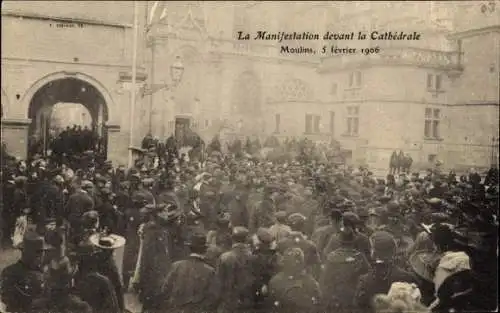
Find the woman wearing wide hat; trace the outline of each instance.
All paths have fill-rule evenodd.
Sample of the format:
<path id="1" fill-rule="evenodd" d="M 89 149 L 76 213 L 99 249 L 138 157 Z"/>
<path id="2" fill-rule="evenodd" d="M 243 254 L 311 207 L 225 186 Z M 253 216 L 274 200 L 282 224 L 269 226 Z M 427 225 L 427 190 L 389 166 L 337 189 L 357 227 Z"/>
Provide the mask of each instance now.
<path id="1" fill-rule="evenodd" d="M 410 264 L 412 269 L 417 275 L 421 281 L 422 300 L 424 304 L 429 304 L 432 300 L 436 291 L 433 283 L 435 278 L 435 273 L 439 263 L 446 253 L 465 251 L 469 253 L 475 248 L 467 242 L 467 238 L 460 234 L 453 225 L 442 222 L 430 225 L 422 225 L 427 233 L 428 233 L 434 245 L 434 250 L 422 250 L 414 252 L 410 257 Z"/>
<path id="2" fill-rule="evenodd" d="M 435 272 L 434 281 L 436 293 L 436 298 L 430 306 L 431 312 L 463 312 L 480 311 L 482 308 L 478 300 L 476 288 L 476 283 L 474 275 L 471 269 L 470 258 L 465 252 L 446 252 L 441 259 Z"/>
<path id="3" fill-rule="evenodd" d="M 89 240 L 93 248 L 80 255 L 79 270 L 75 278 L 77 282 L 77 289 L 81 298 L 92 306 L 93 312 L 112 313 L 120 313 L 124 311 L 124 290 L 120 276 L 113 258 L 113 251 L 125 244 L 125 238 L 113 234 L 109 235 L 97 233 L 90 236 Z"/>

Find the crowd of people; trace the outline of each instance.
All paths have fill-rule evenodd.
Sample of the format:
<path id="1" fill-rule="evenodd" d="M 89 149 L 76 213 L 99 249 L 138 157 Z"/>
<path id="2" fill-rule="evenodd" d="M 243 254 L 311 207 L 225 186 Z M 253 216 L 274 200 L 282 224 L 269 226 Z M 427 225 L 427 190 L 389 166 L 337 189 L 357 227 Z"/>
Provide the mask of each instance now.
<path id="1" fill-rule="evenodd" d="M 40 136 L 34 136 L 30 139 L 29 154 L 31 156 L 39 155 L 41 156 L 45 156 L 49 155 L 52 161 L 58 164 L 76 162 L 77 164 L 79 160 L 78 158 L 88 151 L 93 151 L 100 156 L 105 150 L 105 143 L 102 136 L 98 135 L 97 131 L 92 129 L 87 126 L 73 125 L 72 127 L 68 126 L 60 131 L 57 132 L 53 131 L 49 134 L 46 148 L 42 138 L 37 138 Z M 50 150 L 50 154 L 46 152 Z"/>
<path id="2" fill-rule="evenodd" d="M 176 155 L 175 144 L 166 146 L 159 157 L 165 162 L 145 162 L 141 157 L 130 170 L 107 162 L 99 164 L 90 161 L 85 168 L 77 168 L 40 158 L 2 167 L 2 214 L 4 245 L 13 244 L 22 251 L 21 259 L 3 270 L 1 277 L 1 298 L 8 312 L 97 312 L 122 313 L 127 311 L 124 296 L 126 292 L 137 293 L 143 312 L 318 312 L 454 312 L 491 311 L 497 308 L 498 169 L 491 169 L 485 177 L 475 171 L 459 177 L 430 170 L 424 175 L 417 173 L 389 174 L 385 179 L 377 178 L 366 168 L 339 167 L 326 159 L 312 157 L 317 149 L 313 143 L 295 141 L 296 153 L 279 158 L 278 147 L 264 158 L 247 153 L 222 153 L 215 139 L 205 158 L 188 161 Z M 123 258 L 116 256 L 122 250 Z"/>

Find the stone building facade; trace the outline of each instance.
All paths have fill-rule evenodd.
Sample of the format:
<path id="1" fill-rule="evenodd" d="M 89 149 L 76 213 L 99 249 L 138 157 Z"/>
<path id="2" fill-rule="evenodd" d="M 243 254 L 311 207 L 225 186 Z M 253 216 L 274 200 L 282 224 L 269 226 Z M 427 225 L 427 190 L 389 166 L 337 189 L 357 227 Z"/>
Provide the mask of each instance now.
<path id="1" fill-rule="evenodd" d="M 140 84 L 171 84 L 170 67 L 178 56 L 184 66 L 184 74 L 178 86 L 138 98 L 135 106 L 132 144 L 137 145 L 147 132 L 159 138 L 166 138 L 174 132 L 177 119 L 188 120 L 192 128 L 201 133 L 223 120 L 232 126 L 226 132 L 229 137 L 246 136 L 308 137 L 315 140 L 330 141 L 333 137 L 352 153 L 352 163 L 367 164 L 373 168 L 386 169 L 392 152 L 400 149 L 412 156 L 416 165 L 424 167 L 440 158 L 447 166 L 488 167 L 498 154 L 498 118 L 499 30 L 498 9 L 486 1 L 461 2 L 457 4 L 405 2 L 346 2 L 332 3 L 315 1 L 306 3 L 238 2 L 228 3 L 188 1 L 166 3 L 167 18 L 144 32 L 144 26 L 153 1 L 142 1 L 139 10 L 140 22 L 138 58 Z M 27 137 L 39 117 L 29 110 L 36 92 L 51 81 L 74 78 L 94 87 L 95 100 L 87 106 L 109 138 L 108 156 L 121 164 L 130 142 L 130 75 L 133 10 L 132 2 L 115 3 L 111 2 L 77 2 L 71 9 L 57 1 L 57 10 L 11 1 L 2 10 L 2 80 L 3 133 L 11 150 L 20 155 L 25 155 Z M 284 55 L 279 52 L 282 45 L 310 47 L 320 51 L 322 47 L 333 43 L 321 41 L 289 42 L 235 40 L 237 31 L 255 32 L 260 30 L 308 32 L 381 30 L 422 32 L 422 41 L 355 41 L 334 43 L 341 47 L 348 45 L 353 48 L 380 47 L 380 53 L 368 55 Z M 50 28 L 63 18 L 77 25 L 70 29 Z M 42 103 L 61 102 L 69 99 L 44 99 Z M 48 12 L 57 12 L 57 18 Z"/>
<path id="2" fill-rule="evenodd" d="M 108 157 L 116 162 L 126 164 L 128 147 L 130 102 L 128 92 L 123 90 L 124 84 L 119 78 L 128 76 L 119 73 L 131 72 L 132 28 L 133 7 L 127 2 L 121 3 L 118 9 L 116 2 L 72 2 L 70 6 L 65 2 L 23 2 L 6 1 L 2 3 L 2 126 L 2 140 L 6 142 L 8 151 L 17 156 L 26 157 L 29 139 L 34 136 L 43 137 L 44 124 L 52 106 L 60 102 L 80 103 L 88 109 L 99 132 L 108 138 Z"/>

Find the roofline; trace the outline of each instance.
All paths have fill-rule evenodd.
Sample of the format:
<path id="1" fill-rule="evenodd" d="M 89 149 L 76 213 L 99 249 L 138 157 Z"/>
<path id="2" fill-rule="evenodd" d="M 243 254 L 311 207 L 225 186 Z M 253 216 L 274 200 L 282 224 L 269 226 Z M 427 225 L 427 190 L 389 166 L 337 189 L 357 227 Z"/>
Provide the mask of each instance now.
<path id="1" fill-rule="evenodd" d="M 481 28 L 474 29 L 470 29 L 465 31 L 452 33 L 448 35 L 447 36 L 448 39 L 452 39 L 453 40 L 476 36 L 488 33 L 495 32 L 500 32 L 500 25 L 492 25 L 494 26 L 489 26 Z"/>
<path id="2" fill-rule="evenodd" d="M 29 12 L 23 12 L 7 10 L 2 10 L 1 16 L 8 16 L 12 17 L 32 19 L 45 20 L 50 20 L 58 22 L 74 23 L 78 23 L 94 25 L 111 27 L 126 28 L 130 28 L 134 27 L 130 24 L 124 23 L 119 23 L 101 20 L 95 19 L 87 19 L 75 17 L 69 17 L 55 16 L 35 13 Z"/>

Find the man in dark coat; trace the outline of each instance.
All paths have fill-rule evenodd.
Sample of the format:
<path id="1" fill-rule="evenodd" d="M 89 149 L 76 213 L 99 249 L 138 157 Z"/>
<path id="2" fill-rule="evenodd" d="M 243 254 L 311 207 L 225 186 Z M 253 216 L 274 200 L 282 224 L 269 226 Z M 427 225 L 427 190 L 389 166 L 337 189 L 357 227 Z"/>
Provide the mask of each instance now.
<path id="1" fill-rule="evenodd" d="M 124 214 L 126 222 L 125 229 L 126 227 L 125 234 L 126 242 L 124 254 L 124 265 L 123 263 L 124 282 L 125 286 L 129 286 L 129 281 L 133 274 L 135 269 L 140 245 L 140 239 L 138 233 L 140 225 L 143 223 L 143 218 L 140 213 L 140 210 L 149 204 L 155 204 L 155 199 L 151 192 L 143 187 L 139 173 L 134 173 L 130 175 L 130 201 L 128 205 L 124 210 Z"/>
<path id="2" fill-rule="evenodd" d="M 233 245 L 231 250 L 222 254 L 216 267 L 216 271 L 217 283 L 216 283 L 218 299 L 220 299 L 219 306 L 219 312 L 224 313 L 235 312 L 247 312 L 253 308 L 253 293 L 254 279 L 252 269 L 253 258 L 252 253 L 248 244 L 248 230 L 243 227 L 234 227 L 232 236 Z"/>
<path id="3" fill-rule="evenodd" d="M 249 192 L 242 177 L 237 177 L 238 181 L 236 183 L 236 187 L 232 194 L 232 199 L 229 201 L 228 208 L 231 218 L 231 225 L 234 227 L 239 226 L 248 227 L 249 221 L 249 211 L 247 207 L 248 198 Z"/>
<path id="4" fill-rule="evenodd" d="M 25 235 L 22 246 L 22 255 L 19 261 L 5 268 L 2 272 L 0 281 L 2 282 L 1 291 L 1 300 L 6 306 L 6 312 L 28 312 L 33 301 L 42 297 L 45 291 L 44 286 L 45 277 L 42 271 L 42 266 L 46 251 L 50 248 L 45 242 L 44 238 L 33 232 L 30 232 Z"/>
<path id="5" fill-rule="evenodd" d="M 214 230 L 210 230 L 207 234 L 207 243 L 209 247 L 207 253 L 207 257 L 214 265 L 221 254 L 230 250 L 232 245 L 232 231 L 230 225 L 230 219 L 229 214 L 221 214 L 218 218 Z"/>
<path id="6" fill-rule="evenodd" d="M 318 282 L 309 274 L 305 270 L 305 261 L 304 254 L 300 248 L 294 247 L 286 251 L 283 258 L 283 270 L 274 276 L 269 283 L 269 294 L 270 301 L 274 307 L 272 312 L 284 313 L 291 312 L 304 312 L 313 313 L 320 312 L 321 294 Z"/>
<path id="7" fill-rule="evenodd" d="M 274 246 L 273 248 L 274 241 L 273 234 L 268 230 L 261 227 L 253 237 L 254 255 L 253 270 L 253 274 L 255 278 L 254 285 L 254 306 L 255 312 L 268 312 L 272 308 L 268 300 L 268 287 L 270 279 L 278 273 L 278 256 Z"/>
<path id="8" fill-rule="evenodd" d="M 355 245 L 356 234 L 352 231 L 344 231 L 338 233 L 340 242 L 340 246 L 335 250 L 324 256 L 324 270 L 321 276 L 320 285 L 323 296 L 324 311 L 329 312 L 351 312 L 355 311 L 353 307 L 353 299 L 359 277 L 367 272 L 369 268 L 369 264 L 364 254 L 358 250 Z"/>
<path id="9" fill-rule="evenodd" d="M 259 205 L 255 206 L 254 212 L 251 213 L 249 224 L 249 230 L 254 233 L 258 228 L 262 227 L 267 228 L 273 225 L 274 221 L 274 215 L 276 210 L 275 199 L 279 193 L 280 186 L 274 185 L 269 185 L 264 188 L 264 193 L 263 198 Z"/>
<path id="10" fill-rule="evenodd" d="M 160 312 L 173 312 L 196 313 L 209 312 L 216 309 L 217 300 L 217 296 L 214 291 L 215 279 L 215 269 L 207 263 L 205 255 L 207 248 L 206 239 L 203 233 L 196 233 L 191 236 L 190 240 L 187 244 L 191 252 L 187 258 L 183 260 L 175 262 L 172 266 L 161 287 L 161 292 L 157 299 L 155 308 L 151 311 Z"/>
<path id="11" fill-rule="evenodd" d="M 63 220 L 65 215 L 65 198 L 66 194 L 64 192 L 64 180 L 62 176 L 58 175 L 53 179 L 51 184 L 47 186 L 46 192 L 46 196 L 44 206 L 43 204 L 44 211 L 40 213 L 41 219 L 45 221 L 48 219 L 56 219 L 56 224 L 60 226 L 63 224 Z"/>
<path id="12" fill-rule="evenodd" d="M 49 278 L 48 291 L 48 295 L 40 299 L 36 299 L 31 306 L 31 312 L 35 313 L 38 312 L 46 312 L 63 313 L 67 312 L 78 313 L 92 313 L 92 309 L 90 305 L 79 298 L 71 294 L 71 285 L 73 270 L 67 258 L 68 262 L 57 263 L 57 265 L 51 267 Z"/>
<path id="13" fill-rule="evenodd" d="M 100 227 L 108 230 L 108 232 L 117 234 L 119 230 L 119 220 L 123 217 L 123 213 L 119 211 L 113 203 L 113 199 L 114 195 L 109 188 L 103 188 L 100 193 L 101 195 L 101 205 L 95 208 L 99 213 Z"/>
<path id="14" fill-rule="evenodd" d="M 371 302 L 375 294 L 387 294 L 393 282 L 404 282 L 417 284 L 418 282 L 415 276 L 399 268 L 393 263 L 397 248 L 396 241 L 393 235 L 385 231 L 376 231 L 370 236 L 371 250 L 371 256 L 373 267 L 367 274 L 361 276 L 356 289 L 354 304 L 357 309 L 364 312 L 372 312 Z"/>
<path id="15" fill-rule="evenodd" d="M 140 263 L 139 281 L 137 288 L 139 292 L 139 298 L 146 312 L 153 308 L 156 297 L 161 288 L 173 262 L 175 250 L 174 246 L 177 234 L 175 222 L 180 215 L 179 209 L 172 204 L 168 207 L 164 205 L 147 205 L 145 209 L 151 214 L 152 219 L 144 225 L 143 231 L 143 248 Z"/>
<path id="16" fill-rule="evenodd" d="M 124 295 L 125 290 L 119 273 L 113 257 L 113 250 L 125 245 L 125 238 L 115 235 L 94 234 L 90 236 L 89 240 L 90 246 L 85 246 L 80 249 L 85 249 L 79 259 L 79 272 L 76 278 L 78 293 L 82 299 L 91 305 L 94 312 L 107 312 L 114 313 L 123 312 L 125 308 Z"/>
<path id="17" fill-rule="evenodd" d="M 47 211 L 51 209 L 49 207 L 55 199 L 51 199 L 52 195 L 48 191 L 50 188 L 51 183 L 48 177 L 48 174 L 46 170 L 38 170 L 38 176 L 39 178 L 34 187 L 34 191 L 31 197 L 31 206 L 33 209 L 32 214 L 34 221 L 37 225 L 37 229 L 41 232 L 45 226 L 44 215 L 45 217 Z"/>
<path id="18" fill-rule="evenodd" d="M 342 215 L 340 211 L 336 209 L 332 209 L 330 215 L 330 222 L 328 225 L 322 226 L 315 230 L 313 234 L 311 239 L 315 244 L 318 250 L 321 254 L 329 242 L 332 236 L 340 231 L 340 224 Z"/>
<path id="19" fill-rule="evenodd" d="M 307 237 L 304 233 L 304 230 L 306 226 L 306 217 L 299 213 L 289 215 L 288 222 L 292 230 L 288 237 L 277 243 L 277 251 L 283 256 L 287 250 L 291 248 L 300 248 L 304 254 L 306 270 L 313 276 L 318 277 L 320 272 L 320 257 L 316 245 L 311 241 Z"/>
<path id="20" fill-rule="evenodd" d="M 370 244 L 368 238 L 357 230 L 358 225 L 360 224 L 360 220 L 357 214 L 350 212 L 346 212 L 342 214 L 342 224 L 340 232 L 341 232 L 345 229 L 345 231 L 354 232 L 354 247 L 359 251 L 365 254 L 365 257 L 370 261 Z M 341 246 L 340 233 L 338 233 L 331 237 L 323 252 L 323 256 L 327 256 L 331 252 L 335 250 Z"/>
<path id="21" fill-rule="evenodd" d="M 445 193 L 447 192 L 447 188 L 443 186 L 443 183 L 439 180 L 435 180 L 433 183 L 433 188 L 429 191 L 428 196 L 431 198 L 439 198 L 441 199 L 445 197 Z"/>
<path id="22" fill-rule="evenodd" d="M 65 211 L 66 213 L 64 217 L 68 221 L 70 225 L 71 234 L 70 241 L 77 237 L 79 232 L 81 231 L 80 226 L 80 220 L 84 213 L 93 210 L 94 206 L 94 202 L 89 192 L 93 188 L 93 184 L 89 181 L 83 181 L 81 185 L 77 185 L 74 193 L 69 196 Z"/>
<path id="23" fill-rule="evenodd" d="M 288 216 L 287 212 L 283 211 L 279 211 L 275 213 L 275 222 L 269 229 L 270 233 L 272 234 L 273 238 L 276 242 L 278 242 L 287 237 L 290 233 L 292 231 L 290 227 L 286 224 Z"/>
<path id="24" fill-rule="evenodd" d="M 97 313 L 121 313 L 120 305 L 119 305 L 115 289 L 110 279 L 99 272 L 98 265 L 96 260 L 97 256 L 92 254 L 92 252 L 87 252 L 88 254 L 80 256 L 80 263 L 78 272 L 75 278 L 75 285 L 77 293 L 81 299 L 89 304 L 92 308 L 92 312 Z"/>

